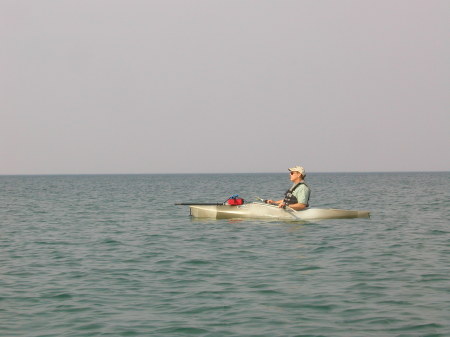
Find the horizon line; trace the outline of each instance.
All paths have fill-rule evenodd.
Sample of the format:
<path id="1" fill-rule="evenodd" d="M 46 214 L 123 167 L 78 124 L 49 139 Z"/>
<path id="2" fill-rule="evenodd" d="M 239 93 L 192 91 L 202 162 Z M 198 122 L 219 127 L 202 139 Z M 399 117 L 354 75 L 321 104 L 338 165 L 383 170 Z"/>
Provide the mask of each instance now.
<path id="1" fill-rule="evenodd" d="M 223 174 L 221 175 L 244 174 L 284 174 L 288 171 L 269 171 L 265 172 L 182 172 L 164 173 L 160 172 L 150 173 L 10 173 L 0 174 L 0 176 L 102 176 L 125 175 L 216 175 Z M 450 170 L 429 170 L 425 171 L 315 171 L 307 172 L 307 175 L 312 174 L 336 174 L 357 173 L 361 174 L 368 173 L 366 174 L 381 173 L 446 173 L 450 172 Z"/>

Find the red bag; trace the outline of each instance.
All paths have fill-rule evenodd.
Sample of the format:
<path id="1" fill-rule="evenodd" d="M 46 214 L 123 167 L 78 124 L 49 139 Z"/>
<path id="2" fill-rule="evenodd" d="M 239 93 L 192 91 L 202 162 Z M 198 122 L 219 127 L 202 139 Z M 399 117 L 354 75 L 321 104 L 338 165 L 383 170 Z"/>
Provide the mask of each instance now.
<path id="1" fill-rule="evenodd" d="M 227 199 L 227 204 L 229 205 L 233 205 L 233 206 L 237 205 L 241 205 L 244 204 L 244 199 L 236 197 Z"/>

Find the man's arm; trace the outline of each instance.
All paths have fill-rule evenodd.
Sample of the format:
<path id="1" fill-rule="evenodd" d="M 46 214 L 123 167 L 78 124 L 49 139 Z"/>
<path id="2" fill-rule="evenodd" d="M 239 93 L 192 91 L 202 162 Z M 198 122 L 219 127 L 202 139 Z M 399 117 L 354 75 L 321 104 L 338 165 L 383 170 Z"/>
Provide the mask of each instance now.
<path id="1" fill-rule="evenodd" d="M 302 203 L 297 203 L 293 204 L 290 204 L 289 207 L 297 211 L 302 210 L 308 207 L 306 204 Z"/>

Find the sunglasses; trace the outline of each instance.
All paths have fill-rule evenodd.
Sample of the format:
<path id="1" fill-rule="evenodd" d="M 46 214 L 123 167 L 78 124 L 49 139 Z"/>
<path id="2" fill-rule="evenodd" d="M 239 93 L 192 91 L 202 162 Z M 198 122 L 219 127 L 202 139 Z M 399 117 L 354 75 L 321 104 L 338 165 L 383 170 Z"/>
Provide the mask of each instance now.
<path id="1" fill-rule="evenodd" d="M 294 173 L 298 173 L 300 172 L 292 171 L 291 170 L 290 175 L 293 175 Z"/>

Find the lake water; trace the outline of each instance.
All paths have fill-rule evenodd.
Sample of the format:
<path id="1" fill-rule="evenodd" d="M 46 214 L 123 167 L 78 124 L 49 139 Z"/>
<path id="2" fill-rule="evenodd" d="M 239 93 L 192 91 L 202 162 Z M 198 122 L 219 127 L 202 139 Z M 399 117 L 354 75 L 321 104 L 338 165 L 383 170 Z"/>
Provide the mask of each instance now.
<path id="1" fill-rule="evenodd" d="M 173 205 L 178 202 L 221 202 L 235 192 L 250 202 L 256 197 L 278 199 L 291 185 L 288 174 L 109 175 L 63 176 L 0 176 L 0 336 L 328 336 L 332 337 L 371 336 L 450 336 L 450 172 L 438 173 L 381 173 L 309 174 L 306 179 L 312 190 L 310 206 L 371 210 L 371 219 L 347 219 L 312 222 L 291 222 L 248 220 L 197 220 L 190 217 L 188 207 Z"/>

